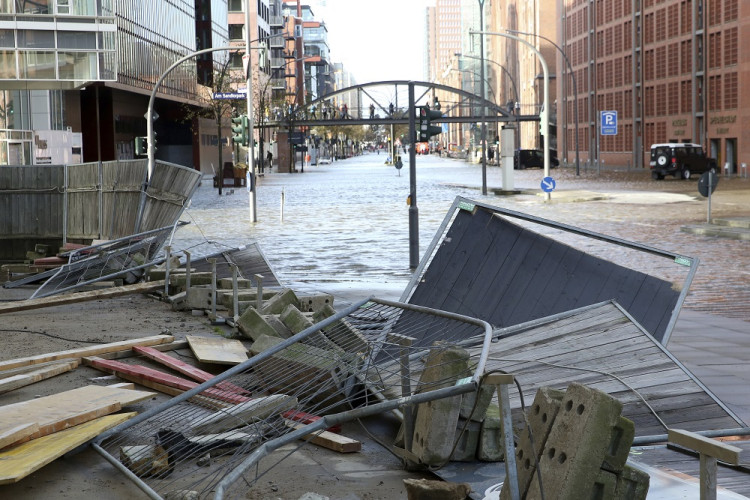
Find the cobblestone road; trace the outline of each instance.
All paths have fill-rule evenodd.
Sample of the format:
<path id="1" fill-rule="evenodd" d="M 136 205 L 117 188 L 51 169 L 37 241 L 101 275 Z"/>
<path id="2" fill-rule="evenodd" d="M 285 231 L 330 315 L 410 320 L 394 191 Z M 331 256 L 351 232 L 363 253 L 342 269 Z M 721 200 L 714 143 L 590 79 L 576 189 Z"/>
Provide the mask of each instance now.
<path id="1" fill-rule="evenodd" d="M 405 202 L 409 192 L 408 165 L 398 174 L 394 168 L 383 165 L 384 156 L 371 154 L 323 166 L 306 167 L 304 174 L 268 174 L 260 179 L 257 199 L 258 223 L 250 223 L 246 189 L 234 188 L 234 193 L 219 197 L 209 180 L 204 181 L 183 218 L 193 223 L 177 233 L 175 249 L 191 247 L 199 253 L 258 240 L 281 280 L 291 283 L 323 284 L 328 283 L 377 284 L 403 289 L 410 275 L 408 267 L 408 208 Z M 558 185 L 550 204 L 538 196 L 541 170 L 515 171 L 515 187 L 530 191 L 517 196 L 480 195 L 481 167 L 461 161 L 419 156 L 417 166 L 420 249 L 424 253 L 454 199 L 458 195 L 696 258 L 702 260 L 685 303 L 688 308 L 741 319 L 750 320 L 750 243 L 681 233 L 681 225 L 706 221 L 706 201 L 697 194 L 696 182 L 672 179 L 653 181 L 647 171 L 587 170 L 577 177 L 573 168 L 552 171 Z M 650 256 L 573 237 L 570 242 L 587 251 L 681 283 L 685 276 L 684 268 Z M 722 179 L 713 200 L 713 217 L 750 215 L 750 179 Z M 501 187 L 500 169 L 488 167 L 488 187 Z M 281 220 L 282 192 L 285 202 Z"/>

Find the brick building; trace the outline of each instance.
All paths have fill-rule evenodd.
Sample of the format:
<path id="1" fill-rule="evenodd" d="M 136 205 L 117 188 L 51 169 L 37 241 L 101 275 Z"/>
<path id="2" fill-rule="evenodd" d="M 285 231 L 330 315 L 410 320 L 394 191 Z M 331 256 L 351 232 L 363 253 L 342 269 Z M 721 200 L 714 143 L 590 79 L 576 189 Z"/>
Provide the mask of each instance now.
<path id="1" fill-rule="evenodd" d="M 750 45 L 739 43 L 750 35 L 750 2 L 742 0 L 563 0 L 559 41 L 571 61 L 579 95 L 573 96 L 572 86 L 568 85 L 562 100 L 567 116 L 573 116 L 573 107 L 577 104 L 580 117 L 580 142 L 581 158 L 648 168 L 648 156 L 651 143 L 685 141 L 699 143 L 722 165 L 726 163 L 735 166 L 750 159 L 750 95 L 740 95 L 739 89 L 750 84 Z M 618 134 L 613 136 L 599 136 L 598 115 L 604 110 L 616 110 L 618 114 Z M 573 148 L 574 125 L 572 119 L 558 125 L 558 134 L 567 134 L 565 142 Z M 562 66 L 559 75 L 570 81 Z M 571 153 L 560 152 L 562 157 L 570 157 Z M 558 91 L 563 79 L 558 77 Z"/>

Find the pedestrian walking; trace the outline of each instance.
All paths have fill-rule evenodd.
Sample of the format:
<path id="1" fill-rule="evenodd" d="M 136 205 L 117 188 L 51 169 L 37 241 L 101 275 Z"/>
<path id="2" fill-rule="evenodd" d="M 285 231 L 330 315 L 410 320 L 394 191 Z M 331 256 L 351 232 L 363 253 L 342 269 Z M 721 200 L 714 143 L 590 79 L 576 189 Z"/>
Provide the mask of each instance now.
<path id="1" fill-rule="evenodd" d="M 375 108 L 374 104 L 370 104 L 369 110 L 370 114 L 370 119 L 374 119 L 374 116 Z"/>
<path id="2" fill-rule="evenodd" d="M 269 150 L 266 155 L 266 159 L 269 170 L 269 172 L 272 168 L 273 158 L 273 153 Z"/>
<path id="3" fill-rule="evenodd" d="M 390 103 L 389 106 L 389 114 L 392 118 L 393 117 L 394 111 L 394 107 L 393 103 Z"/>
<path id="4" fill-rule="evenodd" d="M 321 110 L 323 119 L 327 119 L 328 109 L 328 108 L 325 102 L 323 102 Z"/>
<path id="5" fill-rule="evenodd" d="M 348 115 L 348 108 L 347 104 L 343 104 L 341 110 L 341 119 L 346 119 Z"/>
<path id="6" fill-rule="evenodd" d="M 316 116 L 316 106 L 312 106 L 310 111 L 312 119 L 317 119 Z"/>

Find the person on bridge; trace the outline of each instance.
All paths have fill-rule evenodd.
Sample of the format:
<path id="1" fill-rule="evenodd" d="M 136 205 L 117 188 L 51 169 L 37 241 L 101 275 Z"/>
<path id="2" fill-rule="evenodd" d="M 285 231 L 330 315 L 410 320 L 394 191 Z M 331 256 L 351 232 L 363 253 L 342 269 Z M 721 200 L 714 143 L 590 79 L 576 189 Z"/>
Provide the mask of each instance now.
<path id="1" fill-rule="evenodd" d="M 393 117 L 394 111 L 394 107 L 393 103 L 390 103 L 389 106 L 389 114 L 392 118 Z"/>
<path id="2" fill-rule="evenodd" d="M 344 103 L 341 108 L 341 119 L 345 119 L 348 118 L 348 107 L 346 103 Z"/>
<path id="3" fill-rule="evenodd" d="M 316 106 L 312 106 L 311 109 L 311 115 L 312 119 L 317 119 L 316 115 L 317 109 L 316 111 Z"/>
<path id="4" fill-rule="evenodd" d="M 323 119 L 327 119 L 328 111 L 328 107 L 326 102 L 324 101 L 322 105 L 322 117 Z"/>
<path id="5" fill-rule="evenodd" d="M 369 109 L 370 114 L 369 117 L 370 119 L 374 119 L 375 106 L 371 102 Z"/>

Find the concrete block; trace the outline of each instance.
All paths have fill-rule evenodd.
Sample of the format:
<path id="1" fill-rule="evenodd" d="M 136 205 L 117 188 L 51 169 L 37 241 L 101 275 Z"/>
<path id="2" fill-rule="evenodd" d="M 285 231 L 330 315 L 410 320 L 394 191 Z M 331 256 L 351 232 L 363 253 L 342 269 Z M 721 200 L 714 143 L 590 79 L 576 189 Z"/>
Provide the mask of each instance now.
<path id="1" fill-rule="evenodd" d="M 523 499 L 535 478 L 537 461 L 541 461 L 541 454 L 559 411 L 560 405 L 565 393 L 561 391 L 545 387 L 541 387 L 537 392 L 533 403 L 527 410 L 527 418 L 533 437 L 533 448 L 529 429 L 524 427 L 519 436 L 515 451 L 519 491 Z M 509 488 L 504 484 L 500 496 L 501 500 L 507 500 L 511 499 Z M 498 436 L 502 438 L 499 429 Z"/>
<path id="2" fill-rule="evenodd" d="M 274 329 L 279 337 L 284 338 L 288 338 L 292 336 L 293 332 L 280 320 L 279 316 L 275 315 L 263 315 L 263 319 Z"/>
<path id="3" fill-rule="evenodd" d="M 289 304 L 282 312 L 279 316 L 279 318 L 289 329 L 294 334 L 296 334 L 312 326 L 313 326 L 312 322 L 301 313 L 294 304 Z"/>
<path id="4" fill-rule="evenodd" d="M 148 444 L 150 445 L 142 445 L 124 446 L 120 447 L 120 459 L 124 466 L 140 477 L 147 477 L 154 476 L 168 472 L 170 466 L 166 450 L 160 446 Z"/>
<path id="5" fill-rule="evenodd" d="M 212 295 L 210 287 L 204 286 L 191 286 L 186 292 L 185 309 L 199 309 L 203 310 L 212 308 Z M 217 309 L 220 307 L 217 303 Z M 223 306 L 220 308 L 224 309 Z"/>
<path id="6" fill-rule="evenodd" d="M 613 426 L 609 441 L 609 446 L 607 449 L 606 455 L 602 464 L 602 468 L 614 473 L 620 473 L 625 466 L 635 434 L 634 423 L 630 420 L 621 416 L 617 425 Z"/>
<path id="7" fill-rule="evenodd" d="M 297 297 L 293 291 L 288 289 L 279 292 L 264 303 L 262 311 L 259 311 L 263 314 L 281 314 L 288 305 L 292 304 L 297 305 L 298 301 Z"/>
<path id="8" fill-rule="evenodd" d="M 248 289 L 255 288 L 255 284 L 251 280 L 243 278 L 237 278 L 237 284 L 238 290 L 244 290 Z M 230 278 L 222 278 L 218 279 L 217 286 L 218 288 L 228 290 L 233 290 L 233 278 L 229 277 Z"/>
<path id="9" fill-rule="evenodd" d="M 168 301 L 171 305 L 173 311 L 182 311 L 187 309 L 187 292 L 184 291 L 168 297 Z"/>
<path id="10" fill-rule="evenodd" d="M 327 304 L 313 313 L 313 323 L 317 323 L 322 321 L 336 314 L 335 309 L 330 305 Z"/>
<path id="11" fill-rule="evenodd" d="M 437 480 L 419 479 L 410 479 L 403 479 L 407 494 L 407 500 L 465 500 L 471 491 L 471 486 L 467 483 L 456 483 Z"/>
<path id="12" fill-rule="evenodd" d="M 366 338 L 344 318 L 334 323 L 323 329 L 323 335 L 328 339 L 346 352 L 367 353 L 370 347 Z"/>
<path id="13" fill-rule="evenodd" d="M 636 468 L 626 465 L 617 478 L 617 483 L 613 497 L 613 500 L 646 500 L 650 483 L 650 478 L 648 474 Z"/>
<path id="14" fill-rule="evenodd" d="M 501 419 L 499 405 L 493 404 L 487 408 L 484 420 L 481 423 L 478 446 L 477 444 L 477 458 L 482 461 L 494 462 L 504 460 L 504 443 L 501 432 Z"/>
<path id="15" fill-rule="evenodd" d="M 554 491 L 559 500 L 575 500 L 581 498 L 581 491 L 590 491 L 599 474 L 600 469 L 609 448 L 613 429 L 619 422 L 622 405 L 619 401 L 605 393 L 579 384 L 571 384 L 567 389 L 554 423 L 545 444 L 539 461 L 546 491 Z M 532 482 L 528 490 L 531 499 L 539 496 L 539 487 L 537 482 Z"/>
<path id="16" fill-rule="evenodd" d="M 245 337 L 256 341 L 261 335 L 274 336 L 279 336 L 275 329 L 267 323 L 263 316 L 258 313 L 254 308 L 247 308 L 237 320 L 237 325 L 239 330 Z"/>
<path id="17" fill-rule="evenodd" d="M 412 451 L 421 463 L 428 465 L 442 465 L 448 461 L 452 451 L 461 402 L 461 394 L 421 404 L 417 406 L 412 445 Z M 420 379 L 418 392 L 425 392 L 453 385 L 457 379 L 464 377 L 468 370 L 469 355 L 467 351 L 454 347 L 444 347 L 438 346 L 431 351 L 426 360 L 424 370 Z"/>
<path id="18" fill-rule="evenodd" d="M 474 420 L 481 423 L 485 417 L 485 413 L 494 395 L 495 387 L 488 384 L 483 384 L 478 392 L 467 393 L 463 395 L 460 413 L 461 418 Z"/>
<path id="19" fill-rule="evenodd" d="M 459 418 L 458 421 L 455 435 L 457 440 L 454 452 L 450 457 L 450 461 L 468 462 L 472 462 L 476 460 L 477 451 L 481 427 L 481 423 L 476 421 Z"/>
<path id="20" fill-rule="evenodd" d="M 191 274 L 191 287 L 195 285 L 210 285 L 212 281 L 212 272 L 196 272 Z M 179 289 L 184 289 L 186 284 L 186 276 L 183 272 L 170 277 L 170 285 Z"/>
<path id="21" fill-rule="evenodd" d="M 318 293 L 320 294 L 304 295 L 298 296 L 299 302 L 297 306 L 300 311 L 305 312 L 316 312 L 321 310 L 326 306 L 332 307 L 334 299 L 333 295 Z"/>
<path id="22" fill-rule="evenodd" d="M 592 486 L 589 494 L 579 494 L 579 498 L 588 498 L 594 500 L 608 500 L 614 497 L 618 478 L 616 474 L 605 470 L 600 470 Z"/>
<path id="23" fill-rule="evenodd" d="M 351 409 L 348 403 L 340 404 L 345 402 L 344 384 L 351 374 L 359 369 L 362 363 L 361 358 L 343 352 L 324 349 L 300 343 L 294 343 L 255 365 L 254 373 L 271 392 L 284 392 L 297 395 L 303 404 L 307 404 L 307 398 L 316 403 L 318 407 L 308 407 L 311 413 L 320 414 L 336 410 Z M 280 338 L 261 335 L 250 347 L 251 354 L 256 355 L 284 341 Z"/>
<path id="24" fill-rule="evenodd" d="M 148 269 L 148 277 L 150 281 L 162 280 L 166 279 L 166 269 L 163 265 L 156 267 Z M 180 274 L 184 275 L 186 272 L 186 268 L 178 267 L 171 267 L 170 270 L 170 279 L 171 279 Z M 194 268 L 190 271 L 193 273 L 197 272 Z M 178 260 L 178 266 L 179 264 L 179 258 Z"/>

